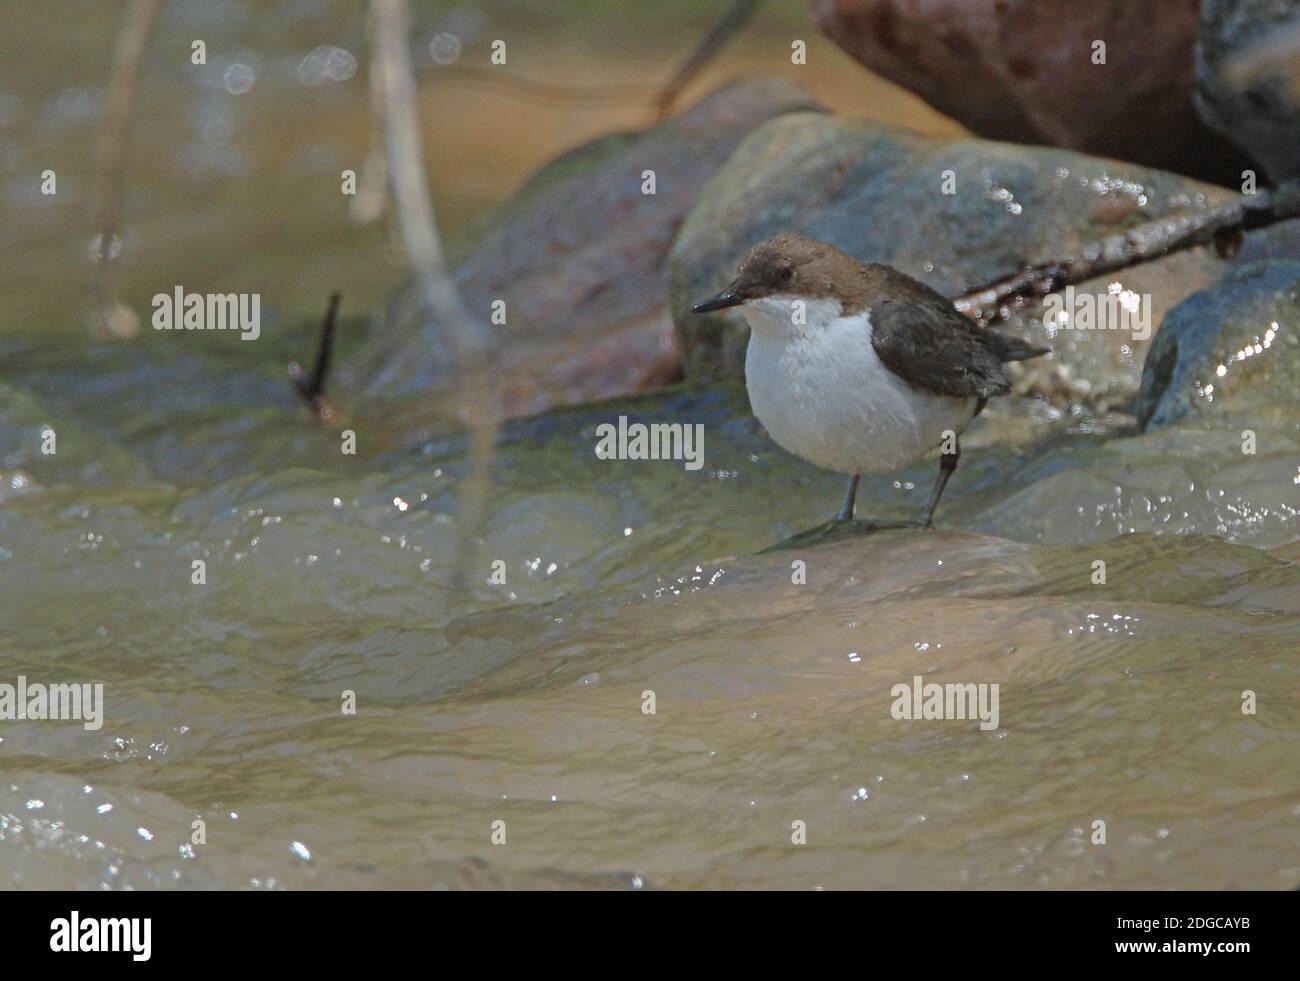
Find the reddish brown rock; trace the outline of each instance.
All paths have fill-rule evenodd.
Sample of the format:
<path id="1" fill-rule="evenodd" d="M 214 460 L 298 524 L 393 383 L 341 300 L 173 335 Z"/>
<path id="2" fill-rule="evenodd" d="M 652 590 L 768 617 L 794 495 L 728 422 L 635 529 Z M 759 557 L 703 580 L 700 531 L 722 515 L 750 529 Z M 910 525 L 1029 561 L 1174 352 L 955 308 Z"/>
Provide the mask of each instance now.
<path id="1" fill-rule="evenodd" d="M 818 108 L 806 90 L 783 79 L 749 79 L 721 88 L 684 113 L 643 132 L 612 135 L 583 146 L 550 163 L 498 211 L 453 273 L 467 309 L 486 320 L 495 302 L 504 302 L 505 323 L 494 327 L 503 342 L 493 361 L 501 369 L 503 409 L 509 417 L 533 414 L 555 406 L 610 398 L 663 384 L 681 373 L 681 357 L 667 305 L 667 257 L 680 223 L 704 187 L 747 134 L 763 122 L 784 113 Z M 345 380 L 369 402 L 421 404 L 433 416 L 458 379 L 450 338 L 409 283 L 389 302 L 367 345 L 345 369 Z M 647 171 L 654 171 L 655 193 L 646 193 Z M 419 426 L 407 419 L 408 431 Z"/>
<path id="2" fill-rule="evenodd" d="M 1198 0 L 812 0 L 815 20 L 846 52 L 872 70 L 905 87 L 982 137 L 1062 147 L 1135 162 L 1236 186 L 1247 162 L 1241 152 L 1200 122 L 1193 101 Z M 1093 64 L 1094 41 L 1105 41 L 1105 65 Z"/>

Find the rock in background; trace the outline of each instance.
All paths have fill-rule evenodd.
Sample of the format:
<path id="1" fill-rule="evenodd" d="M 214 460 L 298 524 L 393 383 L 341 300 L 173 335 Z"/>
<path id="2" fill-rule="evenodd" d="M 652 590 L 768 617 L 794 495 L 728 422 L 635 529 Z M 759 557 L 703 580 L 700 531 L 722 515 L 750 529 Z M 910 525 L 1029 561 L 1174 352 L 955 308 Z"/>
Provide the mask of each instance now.
<path id="1" fill-rule="evenodd" d="M 949 296 L 1018 270 L 1029 262 L 1073 255 L 1086 243 L 1154 219 L 1215 205 L 1232 198 L 1228 191 L 1168 173 L 1056 149 L 1025 147 L 980 140 L 936 141 L 898 130 L 816 114 L 796 113 L 766 123 L 747 138 L 704 191 L 684 225 L 672 252 L 672 304 L 690 375 L 740 376 L 748 330 L 737 313 L 692 315 L 690 303 L 716 291 L 730 279 L 742 254 L 753 244 L 779 231 L 792 231 L 829 242 L 859 259 L 891 264 Z M 1100 410 L 1127 402 L 1137 391 L 1141 361 L 1150 342 L 1127 331 L 1060 330 L 1049 336 L 1035 307 L 1005 326 L 1053 349 L 1052 356 L 1016 367 L 1020 389 L 1060 396 L 1060 401 L 1090 400 Z M 1152 334 L 1166 311 L 1189 294 L 1214 282 L 1227 267 L 1211 251 L 1196 248 L 1077 286 L 1075 292 L 1105 295 L 1111 284 L 1151 297 L 1149 329 Z M 941 193 L 946 171 L 951 172 L 955 194 Z"/>
<path id="2" fill-rule="evenodd" d="M 1235 186 L 1247 161 L 1234 146 L 1205 126 L 1193 106 L 1197 0 L 813 0 L 815 22 L 851 56 L 874 71 L 912 91 L 982 137 L 1056 146 L 1129 160 Z M 1093 64 L 1093 43 L 1105 41 L 1105 65 Z"/>
<path id="3" fill-rule="evenodd" d="M 1241 418 L 1280 414 L 1293 421 L 1300 415 L 1300 390 L 1295 382 L 1300 373 L 1300 262 L 1279 260 L 1248 264 L 1232 271 L 1215 285 L 1186 299 L 1166 315 L 1144 365 L 1138 408 L 1139 425 L 1147 429 L 1163 428 L 1187 416 L 1232 412 Z"/>
<path id="4" fill-rule="evenodd" d="M 1278 181 L 1300 177 L 1300 0 L 1203 0 L 1196 52 L 1196 105 L 1203 119 L 1217 131 L 1240 146 L 1261 163 L 1270 179 Z"/>
<path id="5" fill-rule="evenodd" d="M 494 301 L 505 301 L 506 325 L 498 326 L 503 346 L 496 359 L 507 387 L 502 394 L 507 416 L 531 414 L 555 405 L 605 398 L 665 382 L 681 372 L 667 305 L 667 255 L 680 223 L 704 186 L 750 129 L 780 113 L 817 108 L 805 91 L 784 80 L 745 80 L 716 91 L 687 112 L 647 131 L 600 138 L 553 161 L 498 211 L 453 275 L 469 312 L 489 320 Z M 451 341 L 409 283 L 390 303 L 365 350 L 350 367 L 349 381 L 368 400 L 408 401 L 417 394 L 427 403 L 448 391 L 456 378 Z M 655 194 L 642 193 L 645 171 L 655 171 Z"/>

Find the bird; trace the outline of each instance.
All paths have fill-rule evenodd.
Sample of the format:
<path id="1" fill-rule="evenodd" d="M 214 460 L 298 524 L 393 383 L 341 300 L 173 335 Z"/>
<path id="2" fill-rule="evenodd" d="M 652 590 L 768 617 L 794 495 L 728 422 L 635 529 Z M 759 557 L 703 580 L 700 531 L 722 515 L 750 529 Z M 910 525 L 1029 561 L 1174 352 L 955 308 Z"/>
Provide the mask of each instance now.
<path id="1" fill-rule="evenodd" d="M 939 470 L 921 524 L 931 530 L 935 511 L 960 458 L 960 436 L 991 398 L 1012 390 L 1002 365 L 1048 354 L 1051 350 L 979 325 L 955 308 L 950 300 L 923 283 L 888 265 L 859 261 L 830 244 L 784 232 L 753 246 L 744 256 L 734 279 L 720 292 L 691 306 L 695 315 L 739 306 L 751 330 L 745 363 L 745 380 L 753 413 L 778 446 L 816 466 L 850 476 L 844 503 L 834 521 L 852 521 L 860 476 L 891 471 L 912 464 L 940 446 Z"/>

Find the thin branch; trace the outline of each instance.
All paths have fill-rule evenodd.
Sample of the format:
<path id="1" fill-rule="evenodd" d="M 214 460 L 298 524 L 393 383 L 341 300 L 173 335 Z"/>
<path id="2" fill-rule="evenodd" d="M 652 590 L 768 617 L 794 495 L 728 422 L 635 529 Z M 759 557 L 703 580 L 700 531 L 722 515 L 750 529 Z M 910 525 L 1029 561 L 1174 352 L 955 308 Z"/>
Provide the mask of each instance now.
<path id="1" fill-rule="evenodd" d="M 349 213 L 352 220 L 360 224 L 368 224 L 379 219 L 387 208 L 389 181 L 385 148 L 385 116 L 384 95 L 379 71 L 370 71 L 368 82 L 371 117 L 371 134 L 370 143 L 358 179 L 357 193 L 353 196 L 349 205 Z"/>
<path id="2" fill-rule="evenodd" d="M 661 120 L 667 116 L 684 88 L 721 50 L 744 26 L 758 10 L 762 0 L 733 0 L 729 8 L 699 41 L 696 47 L 678 69 L 674 76 L 663 88 L 657 100 L 657 120 Z"/>
<path id="3" fill-rule="evenodd" d="M 1213 244 L 1223 253 L 1233 251 L 1244 232 L 1300 216 L 1300 182 L 1290 182 L 1269 190 L 1262 190 L 1197 213 L 1158 219 L 1084 246 L 1077 257 L 1042 261 L 1020 272 L 971 289 L 952 300 L 957 309 L 983 324 L 1009 319 L 1016 311 L 1066 286 L 1073 285 L 1196 246 Z"/>
<path id="4" fill-rule="evenodd" d="M 384 116 L 388 162 L 401 232 L 416 280 L 430 309 L 450 335 L 459 368 L 459 400 L 462 419 L 470 434 L 470 468 L 460 496 L 460 535 L 453 567 L 453 586 L 463 586 L 486 508 L 500 412 L 497 382 L 488 362 L 494 340 L 486 324 L 470 316 L 447 269 L 426 180 L 415 81 L 409 54 L 408 30 L 409 14 L 407 0 L 372 0 L 373 70 L 379 72 L 385 105 Z"/>
<path id="5" fill-rule="evenodd" d="M 311 408 L 317 419 L 323 423 L 330 423 L 336 416 L 335 410 L 324 394 L 324 388 L 332 361 L 336 318 L 342 295 L 336 291 L 331 294 L 326 314 L 322 326 L 315 363 L 311 375 L 307 375 L 297 360 L 289 361 L 288 372 L 296 391 Z"/>
<path id="6" fill-rule="evenodd" d="M 99 238 L 96 260 L 95 307 L 97 329 L 107 337 L 132 337 L 139 329 L 139 318 L 118 300 L 111 267 L 120 226 L 127 145 L 136 87 L 144 52 L 161 0 L 132 0 L 125 14 L 117 36 L 96 174 L 97 221 Z"/>
<path id="7" fill-rule="evenodd" d="M 458 83 L 510 91 L 522 99 L 544 103 L 587 104 L 626 106 L 642 105 L 655 98 L 661 90 L 658 85 L 573 85 L 541 82 L 496 68 L 455 65 L 437 67 L 426 72 L 426 77 L 434 76 L 441 82 Z"/>

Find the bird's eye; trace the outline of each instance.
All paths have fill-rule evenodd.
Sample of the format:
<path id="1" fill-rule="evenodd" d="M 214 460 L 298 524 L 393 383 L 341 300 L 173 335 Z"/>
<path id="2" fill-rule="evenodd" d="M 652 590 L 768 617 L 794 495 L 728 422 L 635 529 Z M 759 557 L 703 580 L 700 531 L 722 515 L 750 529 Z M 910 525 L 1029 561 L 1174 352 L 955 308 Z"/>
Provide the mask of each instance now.
<path id="1" fill-rule="evenodd" d="M 776 282 L 779 287 L 783 288 L 788 287 L 793 284 L 795 277 L 795 272 L 793 268 L 789 266 L 780 266 L 776 272 Z"/>

